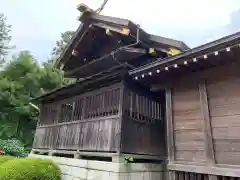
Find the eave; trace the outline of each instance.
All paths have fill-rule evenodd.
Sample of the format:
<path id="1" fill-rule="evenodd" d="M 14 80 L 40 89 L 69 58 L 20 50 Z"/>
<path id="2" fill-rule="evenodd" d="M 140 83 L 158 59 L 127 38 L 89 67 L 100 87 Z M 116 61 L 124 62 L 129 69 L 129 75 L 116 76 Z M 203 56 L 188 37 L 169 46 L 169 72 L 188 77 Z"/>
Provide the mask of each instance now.
<path id="1" fill-rule="evenodd" d="M 140 83 L 148 84 L 149 85 L 163 83 L 167 83 L 174 79 L 176 79 L 181 76 L 188 73 L 201 71 L 205 69 L 232 62 L 232 61 L 236 61 L 240 54 L 240 32 L 227 36 L 215 41 L 206 44 L 189 50 L 177 55 L 163 59 L 158 59 L 158 60 L 135 69 L 129 71 L 129 75 Z"/>
<path id="2" fill-rule="evenodd" d="M 73 84 L 66 85 L 60 88 L 55 89 L 40 96 L 32 100 L 32 101 L 37 102 L 48 102 L 61 100 L 67 98 L 69 98 L 76 95 L 96 89 L 118 82 L 122 80 L 123 76 L 127 74 L 128 69 L 125 64 L 123 64 L 115 67 L 107 71 L 95 74 L 92 76 L 86 77 L 85 79 L 81 80 L 78 81 Z M 123 66 L 124 67 L 126 68 L 124 70 Z"/>
<path id="3" fill-rule="evenodd" d="M 163 59 L 159 59 L 155 61 L 130 71 L 129 70 L 129 74 L 132 76 L 139 77 L 140 80 L 142 75 L 148 76 L 148 73 L 153 74 L 158 73 L 163 71 L 168 72 L 172 71 L 170 70 L 172 69 L 176 69 L 176 65 L 178 67 L 183 65 L 184 66 L 192 62 L 198 61 L 198 62 L 204 59 L 206 59 L 210 60 L 215 56 L 221 56 L 221 53 L 231 51 L 234 47 L 234 49 L 239 48 L 240 38 L 240 32 L 233 34 L 222 38 L 217 40 L 186 51 L 177 55 Z"/>

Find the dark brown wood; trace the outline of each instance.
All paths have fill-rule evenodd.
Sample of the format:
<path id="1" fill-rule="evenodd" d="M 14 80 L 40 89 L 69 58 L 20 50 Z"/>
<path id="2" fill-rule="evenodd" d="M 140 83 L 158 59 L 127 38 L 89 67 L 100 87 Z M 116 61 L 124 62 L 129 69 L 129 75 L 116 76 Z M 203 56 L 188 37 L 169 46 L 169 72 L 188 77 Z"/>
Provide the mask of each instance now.
<path id="1" fill-rule="evenodd" d="M 175 160 L 175 155 L 174 138 L 173 124 L 173 120 L 172 113 L 173 115 L 172 103 L 172 90 L 170 89 L 166 89 L 166 113 L 167 135 L 167 146 L 168 158 L 170 162 Z"/>
<path id="2" fill-rule="evenodd" d="M 215 162 L 214 150 L 213 143 L 212 131 L 210 118 L 209 107 L 208 98 L 207 94 L 206 81 L 202 81 L 199 85 L 200 100 L 201 104 L 201 108 L 203 116 L 204 137 L 205 147 L 205 151 L 208 162 L 214 164 Z"/>
<path id="3" fill-rule="evenodd" d="M 198 165 L 194 165 L 178 164 L 170 164 L 167 166 L 170 171 L 179 171 L 188 172 L 204 174 L 223 176 L 229 176 L 236 177 L 240 177 L 240 173 L 239 166 L 234 168 L 228 167 L 220 167 L 212 165 L 207 166 L 207 165 L 202 166 Z"/>
<path id="4" fill-rule="evenodd" d="M 126 100 L 127 96 L 126 95 L 126 91 L 124 87 L 124 83 L 121 84 L 120 92 L 120 96 L 119 111 L 119 128 L 122 132 L 123 126 L 124 112 L 124 108 L 126 105 Z M 120 133 L 119 137 L 118 152 L 120 155 L 122 148 L 122 139 L 123 137 L 121 132 Z"/>
<path id="5" fill-rule="evenodd" d="M 126 88 L 124 93 L 125 97 L 125 101 L 123 111 L 124 112 L 122 122 L 122 152 L 127 153 L 147 154 L 152 155 L 163 157 L 164 155 L 164 141 L 163 120 L 161 114 L 162 108 L 159 102 L 155 100 L 151 99 L 144 93 L 140 94 L 135 90 L 128 88 Z"/>
<path id="6" fill-rule="evenodd" d="M 162 105 L 160 101 L 156 100 L 149 90 L 142 92 L 132 84 L 128 87 L 123 83 L 119 83 L 95 90 L 94 90 L 50 104 L 42 103 L 43 107 L 46 106 L 47 110 L 42 112 L 41 120 L 41 124 L 37 127 L 36 136 L 34 144 L 34 148 L 41 149 L 49 149 L 73 151 L 110 152 L 124 153 L 144 155 L 151 155 L 163 159 L 164 157 L 164 138 Z M 52 121 L 51 108 L 55 108 L 56 104 L 60 111 L 54 118 L 58 121 Z"/>

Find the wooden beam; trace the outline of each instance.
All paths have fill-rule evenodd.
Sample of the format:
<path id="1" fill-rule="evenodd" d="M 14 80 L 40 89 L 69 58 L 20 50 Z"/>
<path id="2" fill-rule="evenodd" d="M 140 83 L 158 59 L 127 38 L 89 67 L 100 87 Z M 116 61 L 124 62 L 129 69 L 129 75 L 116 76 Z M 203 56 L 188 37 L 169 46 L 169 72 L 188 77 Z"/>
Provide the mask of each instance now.
<path id="1" fill-rule="evenodd" d="M 119 117 L 119 128 L 120 136 L 117 152 L 119 154 L 121 153 L 122 145 L 122 136 L 123 138 L 122 134 L 123 124 L 124 116 L 125 100 L 126 96 L 125 95 L 125 88 L 123 83 L 122 81 L 120 89 L 119 108 L 118 107 L 119 111 L 118 115 Z"/>
<path id="2" fill-rule="evenodd" d="M 173 171 L 177 171 L 190 172 L 204 174 L 209 174 L 211 179 L 214 179 L 214 176 L 225 176 L 236 177 L 240 177 L 240 166 L 237 168 L 221 167 L 216 165 L 212 165 L 208 166 L 207 165 L 201 166 L 195 165 L 177 164 L 168 164 L 167 166 L 168 170 Z"/>
<path id="3" fill-rule="evenodd" d="M 215 164 L 215 159 L 214 152 L 213 141 L 211 125 L 209 109 L 209 105 L 208 101 L 207 92 L 206 81 L 204 80 L 200 82 L 199 86 L 200 100 L 201 106 L 201 110 L 203 117 L 203 121 L 204 139 L 205 149 L 205 153 L 207 160 L 207 162 L 211 164 Z"/>
<path id="4" fill-rule="evenodd" d="M 172 106 L 172 91 L 169 87 L 167 90 L 166 88 L 166 114 L 167 136 L 167 148 L 168 158 L 169 162 L 171 162 L 175 160 L 175 155 L 174 138 L 173 124 L 173 120 L 172 113 L 173 115 Z"/>

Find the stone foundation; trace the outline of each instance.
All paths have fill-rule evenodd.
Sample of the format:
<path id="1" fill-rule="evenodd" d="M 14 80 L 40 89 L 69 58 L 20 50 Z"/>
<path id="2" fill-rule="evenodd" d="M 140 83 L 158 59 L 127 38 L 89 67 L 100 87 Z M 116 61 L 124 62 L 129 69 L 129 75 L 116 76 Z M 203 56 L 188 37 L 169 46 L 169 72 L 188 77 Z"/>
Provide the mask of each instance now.
<path id="1" fill-rule="evenodd" d="M 60 166 L 62 173 L 62 180 L 164 180 L 163 175 L 164 175 L 163 171 L 164 169 L 162 164 L 140 163 L 127 163 L 129 164 L 114 162 L 96 161 L 90 160 L 76 159 L 60 157 L 49 156 L 30 154 L 29 157 L 35 157 L 52 159 L 55 162 Z"/>

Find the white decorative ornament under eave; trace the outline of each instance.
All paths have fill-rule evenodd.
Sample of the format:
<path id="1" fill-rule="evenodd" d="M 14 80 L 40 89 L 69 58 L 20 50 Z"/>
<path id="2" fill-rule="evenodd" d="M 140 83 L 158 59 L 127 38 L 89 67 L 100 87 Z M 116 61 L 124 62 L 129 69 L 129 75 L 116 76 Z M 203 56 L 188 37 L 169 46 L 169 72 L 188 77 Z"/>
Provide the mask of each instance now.
<path id="1" fill-rule="evenodd" d="M 73 49 L 72 54 L 73 56 L 77 56 L 78 55 L 78 51 L 74 50 Z"/>

